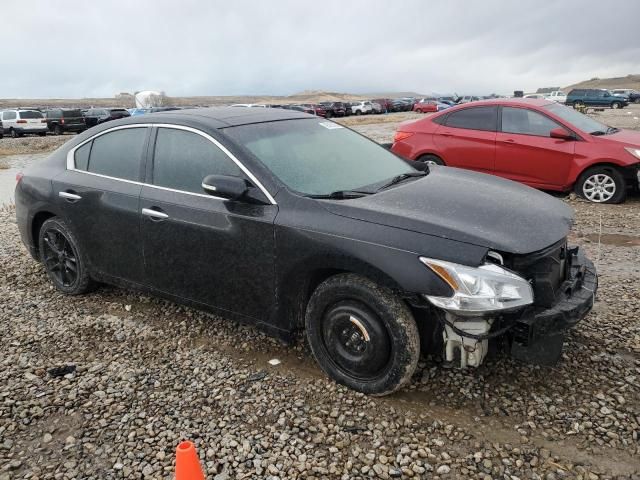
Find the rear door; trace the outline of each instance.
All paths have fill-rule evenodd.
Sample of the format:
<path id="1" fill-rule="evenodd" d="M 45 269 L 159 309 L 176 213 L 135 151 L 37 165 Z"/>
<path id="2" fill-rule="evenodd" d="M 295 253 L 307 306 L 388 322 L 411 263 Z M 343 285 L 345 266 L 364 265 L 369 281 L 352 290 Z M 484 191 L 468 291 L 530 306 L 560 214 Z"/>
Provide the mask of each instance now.
<path id="1" fill-rule="evenodd" d="M 445 123 L 438 127 L 434 135 L 434 142 L 446 165 L 484 172 L 493 172 L 495 159 L 495 145 L 498 110 L 496 106 L 471 106 L 450 113 L 446 118 Z"/>
<path id="2" fill-rule="evenodd" d="M 54 179 L 53 186 L 60 206 L 87 256 L 93 270 L 113 278 L 120 278 L 142 284 L 144 272 L 140 228 L 139 199 L 141 184 L 142 163 L 145 156 L 150 128 L 145 126 L 126 126 L 110 130 L 97 136 L 71 151 L 65 172 Z"/>
<path id="3" fill-rule="evenodd" d="M 228 200 L 206 194 L 202 187 L 204 177 L 211 174 L 238 176 L 246 179 L 246 173 L 213 138 L 198 130 L 176 126 L 164 126 L 156 129 L 152 170 L 148 172 L 146 183 L 141 193 L 142 232 L 147 284 L 165 293 L 256 319 L 265 318 L 272 309 L 275 297 L 275 255 L 274 222 L 278 207 L 265 199 L 265 204 Z"/>
<path id="4" fill-rule="evenodd" d="M 569 170 L 573 161 L 575 148 L 575 141 L 558 139 L 549 137 L 551 129 L 566 128 L 540 112 L 522 107 L 510 107 L 502 106 L 501 111 L 501 131 L 497 133 L 495 171 L 497 175 L 527 184 L 539 188 L 559 189 L 566 186 Z"/>

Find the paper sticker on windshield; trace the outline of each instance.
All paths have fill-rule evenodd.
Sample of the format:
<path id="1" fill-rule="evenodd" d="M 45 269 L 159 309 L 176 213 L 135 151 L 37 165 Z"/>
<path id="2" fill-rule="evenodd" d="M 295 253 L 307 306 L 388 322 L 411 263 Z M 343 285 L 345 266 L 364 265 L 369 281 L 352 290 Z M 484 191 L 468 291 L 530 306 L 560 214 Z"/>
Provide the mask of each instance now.
<path id="1" fill-rule="evenodd" d="M 344 127 L 338 124 L 331 122 L 319 122 L 319 126 L 320 125 L 328 129 L 339 129 L 344 128 Z"/>

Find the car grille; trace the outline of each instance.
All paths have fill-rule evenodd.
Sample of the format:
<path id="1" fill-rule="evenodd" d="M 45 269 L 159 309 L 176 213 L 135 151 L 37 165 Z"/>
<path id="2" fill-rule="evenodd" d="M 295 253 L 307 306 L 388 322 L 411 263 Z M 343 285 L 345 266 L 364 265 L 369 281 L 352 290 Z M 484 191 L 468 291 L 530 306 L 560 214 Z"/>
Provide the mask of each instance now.
<path id="1" fill-rule="evenodd" d="M 553 245 L 540 251 L 525 255 L 515 255 L 506 261 L 506 266 L 531 282 L 534 292 L 534 306 L 548 308 L 555 304 L 559 299 L 562 284 L 567 278 L 569 267 L 567 263 L 567 243 L 565 238 Z"/>

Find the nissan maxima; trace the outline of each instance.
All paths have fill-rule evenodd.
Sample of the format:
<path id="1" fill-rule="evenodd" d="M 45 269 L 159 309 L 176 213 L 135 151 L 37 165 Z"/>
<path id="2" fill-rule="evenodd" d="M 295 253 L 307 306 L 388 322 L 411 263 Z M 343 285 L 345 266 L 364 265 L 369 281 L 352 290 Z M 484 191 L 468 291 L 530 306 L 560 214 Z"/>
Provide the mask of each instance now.
<path id="1" fill-rule="evenodd" d="M 496 177 L 448 167 L 421 165 L 422 170 L 346 127 L 299 111 L 225 108 L 167 112 L 112 121 L 79 134 L 46 159 L 25 171 L 16 188 L 16 216 L 23 242 L 35 259 L 41 262 L 56 289 L 70 295 L 86 293 L 101 282 L 133 288 L 216 313 L 233 320 L 249 322 L 278 337 L 290 340 L 303 331 L 319 366 L 334 380 L 364 393 L 379 395 L 391 393 L 410 380 L 422 351 L 463 367 L 477 367 L 485 360 L 491 341 L 517 359 L 551 365 L 561 356 L 565 332 L 585 316 L 592 307 L 597 286 L 595 268 L 579 248 L 566 244 L 574 214 L 566 204 L 534 189 Z"/>

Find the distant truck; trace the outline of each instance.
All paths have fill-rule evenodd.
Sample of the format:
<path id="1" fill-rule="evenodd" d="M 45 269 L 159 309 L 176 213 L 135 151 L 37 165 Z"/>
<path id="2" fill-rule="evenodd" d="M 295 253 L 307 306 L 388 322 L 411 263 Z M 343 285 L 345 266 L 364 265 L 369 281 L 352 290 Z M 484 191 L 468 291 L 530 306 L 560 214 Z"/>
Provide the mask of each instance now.
<path id="1" fill-rule="evenodd" d="M 560 91 L 553 91 L 548 94 L 544 95 L 544 99 L 555 101 L 559 103 L 563 104 L 566 102 L 567 98 L 566 94 L 564 92 Z"/>

